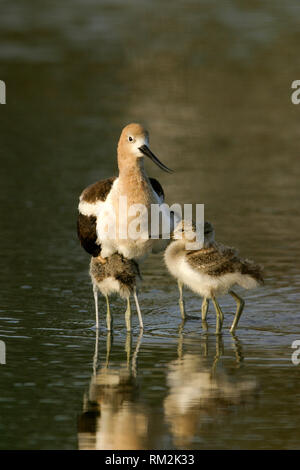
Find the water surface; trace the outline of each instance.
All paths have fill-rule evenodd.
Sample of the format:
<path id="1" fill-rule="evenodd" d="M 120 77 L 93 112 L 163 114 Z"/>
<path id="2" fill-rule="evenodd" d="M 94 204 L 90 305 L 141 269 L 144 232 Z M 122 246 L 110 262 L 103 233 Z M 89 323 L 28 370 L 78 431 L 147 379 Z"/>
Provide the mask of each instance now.
<path id="1" fill-rule="evenodd" d="M 299 150 L 299 109 L 290 100 L 292 80 L 299 79 L 299 4 L 296 0 L 259 2 L 237 1 L 175 1 L 46 1 L 40 4 L 26 0 L 14 4 L 6 0 L 1 3 L 0 32 L 0 78 L 7 83 L 7 105 L 0 107 L 1 167 L 0 201 L 1 207 L 1 268 L 0 339 L 6 343 L 6 365 L 0 365 L 0 448 L 5 449 L 68 449 L 87 448 L 294 449 L 300 446 L 297 407 L 299 400 L 299 367 L 291 363 L 292 341 L 300 339 Z M 124 321 L 125 304 L 119 299 L 111 301 L 115 327 L 113 337 L 107 337 L 104 320 L 105 302 L 100 298 L 101 329 L 96 337 L 93 300 L 88 271 L 89 258 L 79 245 L 75 230 L 78 196 L 86 185 L 116 173 L 116 145 L 122 126 L 133 121 L 142 121 L 150 131 L 152 149 L 165 164 L 177 171 L 169 176 L 147 162 L 147 171 L 162 182 L 169 203 L 205 203 L 205 217 L 214 223 L 218 239 L 265 265 L 265 287 L 243 294 L 247 304 L 235 337 L 229 333 L 235 306 L 232 298 L 220 298 L 225 314 L 223 336 L 215 338 L 215 312 L 209 312 L 207 333 L 200 325 L 200 298 L 186 291 L 186 310 L 196 318 L 181 326 L 176 285 L 167 273 L 159 254 L 148 259 L 142 269 L 144 279 L 140 299 L 146 331 L 140 338 L 136 315 L 131 338 L 126 335 Z"/>

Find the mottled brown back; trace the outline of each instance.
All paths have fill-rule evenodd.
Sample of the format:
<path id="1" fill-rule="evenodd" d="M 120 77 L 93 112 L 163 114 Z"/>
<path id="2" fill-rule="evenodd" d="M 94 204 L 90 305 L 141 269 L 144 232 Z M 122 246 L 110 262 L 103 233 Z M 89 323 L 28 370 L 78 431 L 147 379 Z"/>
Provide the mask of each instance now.
<path id="1" fill-rule="evenodd" d="M 249 275 L 260 283 L 263 283 L 262 271 L 263 267 L 247 259 L 239 258 L 237 250 L 231 247 L 227 247 L 220 244 L 214 243 L 210 248 L 196 251 L 190 251 L 186 253 L 186 259 L 192 268 L 211 276 L 218 276 L 230 273 L 238 272 L 245 275 Z"/>
<path id="2" fill-rule="evenodd" d="M 136 276 L 140 277 L 139 267 L 137 263 L 133 260 L 128 260 L 118 253 L 116 253 L 105 260 L 107 261 L 103 264 L 96 258 L 92 258 L 90 266 L 90 274 L 98 283 L 109 277 L 113 277 L 114 278 L 132 290 L 136 284 Z"/>

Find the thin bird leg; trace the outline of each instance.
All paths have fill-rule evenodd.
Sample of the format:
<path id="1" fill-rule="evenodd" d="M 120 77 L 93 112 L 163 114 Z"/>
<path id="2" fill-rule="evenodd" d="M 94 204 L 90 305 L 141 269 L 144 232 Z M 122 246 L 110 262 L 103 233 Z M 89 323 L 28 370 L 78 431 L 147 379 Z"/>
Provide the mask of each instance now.
<path id="1" fill-rule="evenodd" d="M 201 309 L 202 315 L 202 321 L 206 321 L 207 314 L 209 306 L 209 299 L 205 297 L 203 300 Z"/>
<path id="2" fill-rule="evenodd" d="M 107 308 L 106 320 L 107 328 L 108 331 L 111 331 L 112 327 L 112 320 L 110 310 L 109 300 L 108 295 L 105 295 Z"/>
<path id="3" fill-rule="evenodd" d="M 130 302 L 130 298 L 128 295 L 127 300 L 127 308 L 125 312 L 125 319 L 127 331 L 131 331 L 131 309 Z"/>
<path id="4" fill-rule="evenodd" d="M 140 329 L 143 329 L 143 323 L 142 316 L 138 300 L 136 287 L 134 287 L 134 294 L 133 292 L 135 302 L 138 315 L 139 321 Z"/>
<path id="5" fill-rule="evenodd" d="M 208 330 L 208 324 L 206 320 L 202 320 L 202 327 L 203 331 L 207 332 Z"/>
<path id="6" fill-rule="evenodd" d="M 237 308 L 235 316 L 231 327 L 230 330 L 231 333 L 234 333 L 235 329 L 236 329 L 241 315 L 245 304 L 244 300 L 240 297 L 233 291 L 229 291 L 229 293 L 235 300 L 237 304 Z"/>
<path id="7" fill-rule="evenodd" d="M 223 324 L 224 319 L 224 315 L 222 310 L 219 304 L 218 303 L 220 312 L 221 325 L 221 329 Z"/>
<path id="8" fill-rule="evenodd" d="M 96 327 L 98 330 L 99 326 L 99 322 L 98 305 L 98 289 L 96 284 L 94 282 L 93 284 L 93 289 L 95 305 L 96 321 Z"/>
<path id="9" fill-rule="evenodd" d="M 212 301 L 213 301 L 217 316 L 216 329 L 216 334 L 218 334 L 221 332 L 224 316 L 222 311 L 218 303 L 216 298 L 213 295 L 212 297 Z"/>
<path id="10" fill-rule="evenodd" d="M 184 320 L 186 319 L 185 310 L 183 295 L 183 286 L 182 282 L 178 280 L 178 287 L 180 296 L 179 299 L 179 303 L 181 315 L 182 319 Z"/>
<path id="11" fill-rule="evenodd" d="M 185 323 L 185 319 L 182 319 L 182 320 L 178 328 L 178 334 L 181 335 L 183 334 L 183 331 Z"/>
<path id="12" fill-rule="evenodd" d="M 204 296 L 202 304 L 201 309 L 202 325 L 203 331 L 208 331 L 208 325 L 206 319 L 209 306 L 209 299 L 205 297 Z"/>
<path id="13" fill-rule="evenodd" d="M 130 365 L 130 360 L 132 344 L 132 336 L 130 332 L 128 332 L 126 336 L 125 349 L 125 350 L 127 354 L 127 368 L 129 371 Z"/>

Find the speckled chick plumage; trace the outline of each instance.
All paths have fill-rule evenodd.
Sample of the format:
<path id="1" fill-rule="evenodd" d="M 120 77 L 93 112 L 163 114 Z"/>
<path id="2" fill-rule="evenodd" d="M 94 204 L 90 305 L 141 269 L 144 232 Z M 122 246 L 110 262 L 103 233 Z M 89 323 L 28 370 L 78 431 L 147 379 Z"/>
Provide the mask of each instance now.
<path id="1" fill-rule="evenodd" d="M 182 239 L 172 241 L 165 252 L 165 261 L 168 269 L 172 275 L 195 292 L 206 298 L 210 298 L 214 295 L 225 294 L 232 286 L 237 285 L 247 289 L 251 289 L 263 283 L 262 271 L 262 267 L 251 260 L 239 257 L 237 250 L 234 248 L 225 246 L 214 241 L 214 230 L 212 226 L 209 222 L 205 222 L 204 231 L 204 244 L 202 249 L 189 251 L 185 249 L 185 227 L 181 231 L 183 235 Z M 193 226 L 190 230 L 194 230 Z"/>
<path id="2" fill-rule="evenodd" d="M 110 295 L 113 293 L 118 293 L 122 298 L 126 298 L 131 294 L 132 294 L 137 282 L 141 278 L 138 264 L 133 260 L 126 259 L 121 255 L 116 253 L 107 258 L 104 264 L 100 262 L 98 258 L 91 257 L 90 268 L 90 273 L 93 283 L 95 283 L 100 291 L 104 295 Z"/>

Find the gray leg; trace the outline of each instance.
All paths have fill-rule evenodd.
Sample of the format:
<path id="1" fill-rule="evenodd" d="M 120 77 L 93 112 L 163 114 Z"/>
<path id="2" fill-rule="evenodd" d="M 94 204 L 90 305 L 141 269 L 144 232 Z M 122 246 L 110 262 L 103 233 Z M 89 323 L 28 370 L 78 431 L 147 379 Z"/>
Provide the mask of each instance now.
<path id="1" fill-rule="evenodd" d="M 202 304 L 201 310 L 202 314 L 202 321 L 206 321 L 206 318 L 209 306 L 209 299 L 205 298 L 204 297 Z"/>
<path id="2" fill-rule="evenodd" d="M 178 287 L 180 296 L 179 299 L 179 303 L 181 315 L 182 319 L 184 320 L 186 319 L 185 310 L 183 295 L 183 286 L 182 282 L 178 280 Z"/>
<path id="3" fill-rule="evenodd" d="M 127 300 L 127 308 L 125 312 L 125 317 L 126 327 L 127 331 L 131 331 L 131 310 L 130 301 L 130 297 L 128 297 Z"/>
<path id="4" fill-rule="evenodd" d="M 207 332 L 208 330 L 208 324 L 206 320 L 202 320 L 202 327 L 203 331 Z"/>
<path id="5" fill-rule="evenodd" d="M 109 299 L 107 295 L 104 297 L 106 298 L 107 310 L 106 320 L 107 326 L 107 330 L 110 331 L 111 331 L 112 327 L 112 320 L 110 310 Z"/>
<path id="6" fill-rule="evenodd" d="M 236 329 L 241 315 L 245 304 L 244 300 L 231 290 L 229 293 L 235 300 L 237 304 L 237 308 L 235 316 L 231 327 L 230 330 L 231 333 L 234 333 L 235 329 Z"/>
<path id="7" fill-rule="evenodd" d="M 93 284 L 93 289 L 95 305 L 96 321 L 96 327 L 98 330 L 99 326 L 99 322 L 98 305 L 98 289 L 96 284 L 94 282 Z"/>
<path id="8" fill-rule="evenodd" d="M 217 316 L 216 329 L 216 334 L 218 334 L 221 332 L 222 328 L 223 321 L 224 317 L 223 313 L 215 297 L 213 295 L 212 297 L 212 301 L 213 301 Z"/>
<path id="9" fill-rule="evenodd" d="M 221 323 L 221 329 L 223 324 L 224 318 L 224 314 L 219 304 L 220 313 Z"/>
<path id="10" fill-rule="evenodd" d="M 140 328 L 143 329 L 143 323 L 142 316 L 138 300 L 136 288 L 135 286 L 134 291 L 134 298 L 137 310 L 139 321 Z"/>

